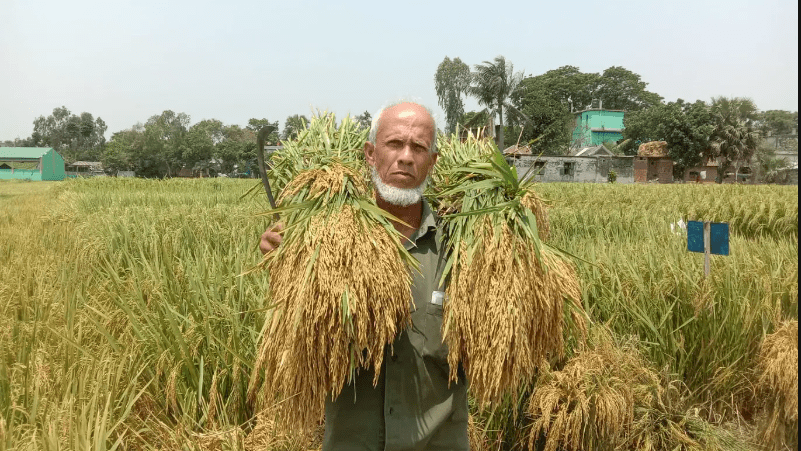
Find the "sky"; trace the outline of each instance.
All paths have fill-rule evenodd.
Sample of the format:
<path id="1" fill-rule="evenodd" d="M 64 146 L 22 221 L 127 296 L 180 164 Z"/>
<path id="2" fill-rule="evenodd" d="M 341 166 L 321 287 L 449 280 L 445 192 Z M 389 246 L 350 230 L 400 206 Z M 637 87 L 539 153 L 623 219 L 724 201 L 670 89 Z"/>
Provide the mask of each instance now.
<path id="1" fill-rule="evenodd" d="M 0 0 L 0 141 L 31 136 L 35 118 L 50 115 L 54 108 L 65 106 L 74 114 L 86 112 L 103 119 L 108 127 L 106 137 L 168 110 L 189 114 L 192 123 L 214 118 L 228 125 L 246 125 L 250 117 L 279 121 L 282 129 L 287 116 L 329 110 L 340 116 L 373 113 L 385 104 L 405 97 L 431 107 L 442 126 L 445 120 L 434 89 L 435 70 L 447 55 L 473 66 L 501 55 L 526 75 L 538 75 L 568 64 L 596 74 L 611 66 L 622 66 L 640 75 L 649 89 L 668 100 L 708 101 L 717 96 L 752 98 L 760 110 L 798 110 L 798 2 L 790 0 L 668 1 L 483 1 L 439 2 L 435 0 L 322 2 L 299 0 L 272 1 L 58 0 Z M 480 109 L 475 101 L 467 98 L 466 111 Z"/>

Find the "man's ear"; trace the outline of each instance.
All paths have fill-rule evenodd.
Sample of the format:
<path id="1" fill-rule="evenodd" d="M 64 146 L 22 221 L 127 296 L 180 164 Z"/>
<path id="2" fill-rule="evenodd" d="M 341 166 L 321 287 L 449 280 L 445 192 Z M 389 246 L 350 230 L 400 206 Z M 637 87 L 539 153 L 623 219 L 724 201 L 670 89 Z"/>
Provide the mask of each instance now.
<path id="1" fill-rule="evenodd" d="M 375 166 L 375 147 L 372 142 L 366 141 L 364 145 L 363 150 L 365 157 L 366 162 L 371 166 Z"/>
<path id="2" fill-rule="evenodd" d="M 432 159 L 431 165 L 428 171 L 428 175 L 430 175 L 432 174 L 438 158 L 438 153 L 435 153 L 431 155 L 431 161 Z"/>

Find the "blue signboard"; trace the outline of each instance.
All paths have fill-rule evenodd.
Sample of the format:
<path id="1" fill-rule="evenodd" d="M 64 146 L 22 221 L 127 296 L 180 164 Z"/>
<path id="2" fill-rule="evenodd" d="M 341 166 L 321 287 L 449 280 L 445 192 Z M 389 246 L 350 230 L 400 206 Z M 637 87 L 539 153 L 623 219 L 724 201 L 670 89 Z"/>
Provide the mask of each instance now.
<path id="1" fill-rule="evenodd" d="M 729 255 L 729 225 L 726 223 L 710 223 L 710 253 L 718 255 Z M 704 253 L 704 236 L 703 232 L 704 226 L 704 222 L 698 221 L 689 221 L 687 226 L 688 240 L 688 251 Z"/>

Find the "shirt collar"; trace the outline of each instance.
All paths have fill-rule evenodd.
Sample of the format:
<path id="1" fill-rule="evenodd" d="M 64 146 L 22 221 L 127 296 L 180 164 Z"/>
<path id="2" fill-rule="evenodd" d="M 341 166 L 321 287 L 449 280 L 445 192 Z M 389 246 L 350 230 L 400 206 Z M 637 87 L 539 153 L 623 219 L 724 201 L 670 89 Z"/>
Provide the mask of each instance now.
<path id="1" fill-rule="evenodd" d="M 427 235 L 432 231 L 436 231 L 437 227 L 436 221 L 437 219 L 436 213 L 432 210 L 424 198 L 422 201 L 422 211 L 420 227 L 415 231 L 406 243 L 407 250 L 416 245 L 418 241 Z"/>

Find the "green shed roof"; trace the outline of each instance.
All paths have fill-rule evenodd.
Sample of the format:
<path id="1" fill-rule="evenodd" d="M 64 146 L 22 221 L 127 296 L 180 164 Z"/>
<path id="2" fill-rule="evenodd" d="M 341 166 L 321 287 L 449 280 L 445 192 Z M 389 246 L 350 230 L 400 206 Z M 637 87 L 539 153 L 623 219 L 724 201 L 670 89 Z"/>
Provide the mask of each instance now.
<path id="1" fill-rule="evenodd" d="M 35 147 L 0 147 L 0 159 L 37 159 L 48 153 L 53 148 Z"/>

